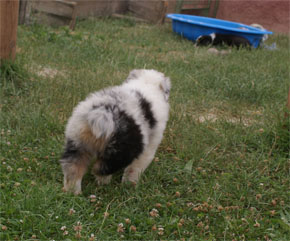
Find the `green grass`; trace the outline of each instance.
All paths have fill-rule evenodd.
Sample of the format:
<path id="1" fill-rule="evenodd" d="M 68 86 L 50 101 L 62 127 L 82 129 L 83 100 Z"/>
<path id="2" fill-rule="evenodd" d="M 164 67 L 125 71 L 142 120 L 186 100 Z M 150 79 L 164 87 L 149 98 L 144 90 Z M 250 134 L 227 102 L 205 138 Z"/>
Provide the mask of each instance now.
<path id="1" fill-rule="evenodd" d="M 21 26 L 18 30 L 18 47 L 17 58 L 14 64 L 8 63 L 1 66 L 0 101 L 1 151 L 0 155 L 1 181 L 0 240 L 89 240 L 92 233 L 97 240 L 279 240 L 289 240 L 290 235 L 289 184 L 289 123 L 284 118 L 285 107 L 289 82 L 289 37 L 280 35 L 271 36 L 267 43 L 277 42 L 277 51 L 258 49 L 250 51 L 233 49 L 229 55 L 218 56 L 208 53 L 206 48 L 195 48 L 192 43 L 172 33 L 169 25 L 155 26 L 111 19 L 93 19 L 77 23 L 76 31 L 72 32 L 65 28 L 54 29 L 41 26 Z M 171 109 L 170 118 L 162 143 L 157 151 L 157 158 L 145 172 L 136 188 L 120 184 L 121 173 L 117 174 L 110 185 L 97 187 L 92 175 L 86 175 L 83 182 L 83 195 L 75 196 L 62 192 L 62 173 L 58 161 L 64 144 L 64 128 L 74 106 L 92 92 L 111 85 L 120 84 L 133 68 L 154 68 L 171 77 L 173 87 L 170 98 Z M 75 236 L 81 225 L 81 239 Z M 130 229 L 131 224 L 136 227 L 135 231 Z M 123 229 L 117 227 L 120 223 L 124 225 Z M 126 223 L 125 219 L 130 219 L 130 223 Z M 96 195 L 92 200 L 89 195 Z"/>

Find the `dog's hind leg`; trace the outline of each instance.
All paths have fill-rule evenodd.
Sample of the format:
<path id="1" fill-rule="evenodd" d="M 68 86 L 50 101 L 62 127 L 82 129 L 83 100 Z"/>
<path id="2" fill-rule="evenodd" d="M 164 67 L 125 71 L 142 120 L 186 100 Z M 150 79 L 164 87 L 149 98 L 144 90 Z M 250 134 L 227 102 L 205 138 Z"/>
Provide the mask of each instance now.
<path id="1" fill-rule="evenodd" d="M 100 175 L 99 173 L 100 165 L 100 161 L 97 160 L 97 161 L 94 165 L 92 169 L 92 173 L 95 177 L 98 184 L 99 185 L 105 185 L 110 183 L 112 178 L 112 175 Z"/>
<path id="2" fill-rule="evenodd" d="M 155 131 L 154 136 L 153 135 L 149 141 L 149 143 L 145 148 L 145 149 L 142 154 L 129 165 L 125 170 L 122 178 L 122 182 L 126 182 L 128 181 L 136 184 L 138 181 L 141 175 L 151 163 L 155 155 L 157 149 L 162 139 L 163 135 L 163 129 L 159 129 L 159 131 Z"/>
<path id="3" fill-rule="evenodd" d="M 86 153 L 82 153 L 73 143 L 68 141 L 66 147 L 66 149 L 60 161 L 62 168 L 62 169 L 64 176 L 64 191 L 68 191 L 72 192 L 77 195 L 81 193 L 81 185 L 82 179 L 87 170 L 90 163 L 90 156 Z"/>
<path id="4" fill-rule="evenodd" d="M 124 171 L 123 177 L 122 178 L 122 182 L 131 182 L 136 185 L 141 175 L 146 169 L 149 166 L 153 159 L 158 145 L 156 146 L 152 148 L 147 148 L 147 150 L 142 153 L 139 158 L 133 161 Z"/>
<path id="5" fill-rule="evenodd" d="M 77 195 L 81 193 L 81 185 L 82 179 L 87 170 L 87 164 L 83 162 L 83 160 L 73 163 L 67 162 L 66 164 L 64 160 L 62 160 L 62 168 L 64 176 L 64 191 L 67 191 L 72 192 Z"/>

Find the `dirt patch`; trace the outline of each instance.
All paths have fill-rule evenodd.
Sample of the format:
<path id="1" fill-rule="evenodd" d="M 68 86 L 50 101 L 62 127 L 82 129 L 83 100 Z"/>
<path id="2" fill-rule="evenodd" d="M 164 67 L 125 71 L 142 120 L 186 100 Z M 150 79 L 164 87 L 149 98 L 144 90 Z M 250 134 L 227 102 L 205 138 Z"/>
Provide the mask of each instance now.
<path id="1" fill-rule="evenodd" d="M 213 108 L 206 112 L 197 114 L 193 116 L 199 123 L 210 122 L 216 122 L 221 120 L 229 123 L 236 124 L 241 124 L 245 126 L 250 126 L 256 123 L 258 123 L 261 121 L 257 117 L 262 115 L 261 111 L 247 111 L 246 113 L 235 116 L 230 113 Z"/>
<path id="2" fill-rule="evenodd" d="M 30 69 L 30 72 L 35 73 L 37 76 L 47 78 L 52 78 L 50 79 L 57 77 L 55 76 L 60 76 L 64 77 L 65 75 L 64 71 L 61 71 L 51 67 L 48 67 L 36 65 L 31 65 Z"/>
<path id="3" fill-rule="evenodd" d="M 169 51 L 165 53 L 160 53 L 157 55 L 157 59 L 165 63 L 169 63 L 173 61 L 174 60 L 176 61 L 181 60 L 185 63 L 187 64 L 191 63 L 187 60 L 188 58 L 188 54 L 186 52 L 182 51 Z"/>
<path id="4" fill-rule="evenodd" d="M 42 68 L 39 72 L 38 70 L 37 74 L 38 76 L 42 77 L 53 78 L 57 75 L 58 75 L 59 71 L 58 70 L 47 67 Z"/>

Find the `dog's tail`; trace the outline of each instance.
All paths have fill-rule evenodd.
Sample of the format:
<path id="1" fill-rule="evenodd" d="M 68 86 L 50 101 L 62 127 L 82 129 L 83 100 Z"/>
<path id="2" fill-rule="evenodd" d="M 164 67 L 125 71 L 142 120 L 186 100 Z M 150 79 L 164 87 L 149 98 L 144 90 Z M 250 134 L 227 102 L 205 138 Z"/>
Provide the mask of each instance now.
<path id="1" fill-rule="evenodd" d="M 103 137 L 107 139 L 113 133 L 115 129 L 114 116 L 113 109 L 107 106 L 97 106 L 99 107 L 94 107 L 94 109 L 88 113 L 87 120 L 92 132 L 97 139 L 101 137 Z"/>

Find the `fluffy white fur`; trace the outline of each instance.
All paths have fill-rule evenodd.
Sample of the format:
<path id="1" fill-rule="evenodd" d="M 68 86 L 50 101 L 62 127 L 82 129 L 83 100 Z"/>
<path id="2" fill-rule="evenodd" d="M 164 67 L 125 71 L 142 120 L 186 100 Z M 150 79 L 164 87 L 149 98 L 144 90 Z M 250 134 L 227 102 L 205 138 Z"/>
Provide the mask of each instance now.
<path id="1" fill-rule="evenodd" d="M 92 171 L 95 175 L 99 184 L 106 184 L 110 182 L 112 174 L 106 175 L 102 175 L 98 174 L 102 168 L 102 158 L 106 153 L 117 152 L 121 155 L 128 150 L 124 147 L 118 149 L 114 139 L 118 131 L 132 131 L 126 125 L 129 123 L 133 124 L 132 129 L 138 126 L 142 137 L 142 143 L 135 144 L 143 147 L 141 152 L 125 167 L 122 182 L 128 181 L 136 183 L 141 175 L 153 160 L 156 151 L 162 139 L 164 130 L 168 121 L 169 109 L 168 99 L 171 86 L 170 79 L 166 77 L 161 73 L 154 70 L 148 70 L 142 69 L 131 71 L 128 77 L 122 85 L 113 87 L 93 93 L 86 100 L 79 103 L 68 122 L 65 133 L 66 139 L 66 147 L 64 155 L 60 161 L 64 175 L 64 191 L 73 191 L 76 195 L 81 192 L 81 183 L 83 175 L 85 174 L 92 159 L 95 163 Z M 134 121 L 123 124 L 120 113 L 124 113 Z M 141 100 L 146 100 L 149 105 L 141 106 Z M 122 141 L 126 142 L 127 140 L 122 137 Z"/>

